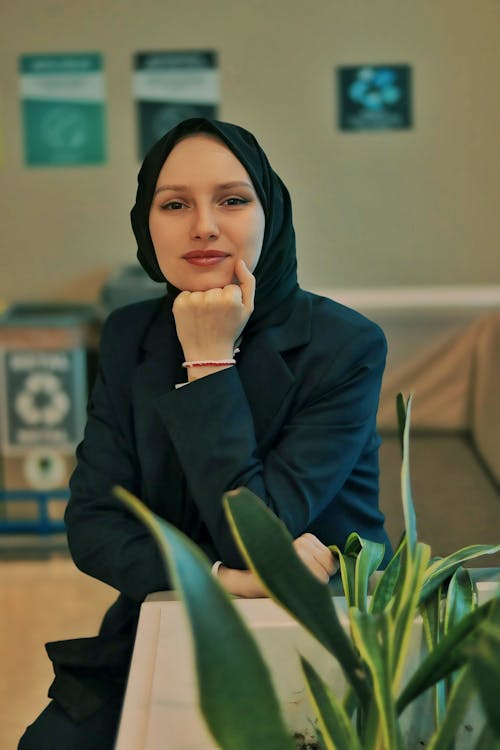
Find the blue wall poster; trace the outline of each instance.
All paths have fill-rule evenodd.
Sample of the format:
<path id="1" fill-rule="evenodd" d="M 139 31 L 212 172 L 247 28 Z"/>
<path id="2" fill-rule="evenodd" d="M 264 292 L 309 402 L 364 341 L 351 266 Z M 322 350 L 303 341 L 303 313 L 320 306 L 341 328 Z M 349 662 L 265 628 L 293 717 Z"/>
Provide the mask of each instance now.
<path id="1" fill-rule="evenodd" d="M 21 101 L 23 120 L 25 163 L 30 166 L 63 166 L 100 164 L 105 161 L 105 88 L 101 55 L 97 53 L 22 54 L 19 59 Z"/>
<path id="2" fill-rule="evenodd" d="M 346 131 L 391 130 L 408 129 L 412 127 L 411 70 L 410 65 L 364 65 L 362 66 L 342 66 L 337 68 L 338 110 L 338 125 L 340 129 Z"/>
<path id="3" fill-rule="evenodd" d="M 159 52 L 137 53 L 134 57 L 133 90 L 136 106 L 138 125 L 139 157 L 141 161 L 149 147 L 167 131 L 183 119 L 200 116 L 214 118 L 218 117 L 219 91 L 219 76 L 217 58 L 217 53 L 213 51 L 167 51 Z"/>

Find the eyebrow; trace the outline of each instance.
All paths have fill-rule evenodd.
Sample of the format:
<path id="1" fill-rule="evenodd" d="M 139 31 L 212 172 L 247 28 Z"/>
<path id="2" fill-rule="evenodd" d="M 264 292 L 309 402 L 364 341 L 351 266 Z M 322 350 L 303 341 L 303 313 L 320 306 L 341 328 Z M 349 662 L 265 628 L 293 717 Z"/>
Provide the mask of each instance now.
<path id="1" fill-rule="evenodd" d="M 189 186 L 180 184 L 171 184 L 167 185 L 162 185 L 156 188 L 154 194 L 155 195 L 162 191 L 169 190 L 175 192 L 180 192 L 189 191 Z M 252 190 L 254 189 L 252 184 L 247 181 L 234 181 L 225 183 L 216 186 L 217 189 L 230 189 L 238 187 L 244 187 L 249 188 Z"/>

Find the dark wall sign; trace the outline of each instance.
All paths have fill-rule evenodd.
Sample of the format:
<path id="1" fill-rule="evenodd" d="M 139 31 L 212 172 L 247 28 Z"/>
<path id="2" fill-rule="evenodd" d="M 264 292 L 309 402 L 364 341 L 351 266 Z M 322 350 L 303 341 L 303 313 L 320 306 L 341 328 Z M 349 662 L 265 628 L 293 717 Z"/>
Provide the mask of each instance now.
<path id="1" fill-rule="evenodd" d="M 219 75 L 217 59 L 217 53 L 213 51 L 164 51 L 156 52 L 137 53 L 134 58 L 134 70 L 133 81 L 138 121 L 139 143 L 139 156 L 141 160 L 152 144 L 179 122 L 190 117 L 217 118 L 219 99 Z"/>
<path id="2" fill-rule="evenodd" d="M 411 69 L 409 65 L 366 65 L 362 66 L 342 66 L 337 68 L 338 110 L 338 122 L 340 130 L 349 131 L 407 129 L 412 127 L 411 87 Z"/>

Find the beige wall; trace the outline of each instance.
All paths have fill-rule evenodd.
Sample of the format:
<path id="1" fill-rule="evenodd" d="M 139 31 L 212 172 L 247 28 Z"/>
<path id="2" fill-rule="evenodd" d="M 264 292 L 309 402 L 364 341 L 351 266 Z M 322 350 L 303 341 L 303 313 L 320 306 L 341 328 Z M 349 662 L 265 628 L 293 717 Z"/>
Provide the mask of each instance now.
<path id="1" fill-rule="evenodd" d="M 68 298 L 92 299 L 109 269 L 133 262 L 135 248 L 127 217 L 136 188 L 135 123 L 131 89 L 131 56 L 135 51 L 212 48 L 219 52 L 222 83 L 221 118 L 242 124 L 255 132 L 291 191 L 294 200 L 301 281 L 308 288 L 437 284 L 499 284 L 500 280 L 498 221 L 500 198 L 500 98 L 498 94 L 500 3 L 494 0 L 301 0 L 3 0 L 0 7 L 0 126 L 5 154 L 0 167 L 1 299 Z M 104 54 L 108 96 L 109 159 L 105 166 L 74 168 L 26 168 L 23 164 L 18 96 L 17 55 L 47 51 L 100 51 Z M 408 131 L 342 135 L 336 128 L 332 70 L 338 64 L 409 62 L 414 70 L 415 129 Z"/>

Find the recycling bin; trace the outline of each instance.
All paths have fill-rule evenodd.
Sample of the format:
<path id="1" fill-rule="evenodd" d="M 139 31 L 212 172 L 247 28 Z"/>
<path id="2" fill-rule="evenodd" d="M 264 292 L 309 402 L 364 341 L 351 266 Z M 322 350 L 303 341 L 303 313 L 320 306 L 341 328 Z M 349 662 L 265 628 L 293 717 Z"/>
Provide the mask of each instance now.
<path id="1" fill-rule="evenodd" d="M 97 347 L 98 321 L 95 309 L 91 305 L 35 304 L 18 303 L 10 307 L 0 318 L 0 532 L 45 531 L 61 529 L 65 502 L 68 495 L 68 481 L 75 464 L 75 448 L 82 438 L 86 414 L 87 394 Z"/>

